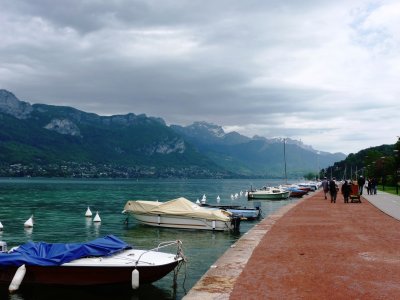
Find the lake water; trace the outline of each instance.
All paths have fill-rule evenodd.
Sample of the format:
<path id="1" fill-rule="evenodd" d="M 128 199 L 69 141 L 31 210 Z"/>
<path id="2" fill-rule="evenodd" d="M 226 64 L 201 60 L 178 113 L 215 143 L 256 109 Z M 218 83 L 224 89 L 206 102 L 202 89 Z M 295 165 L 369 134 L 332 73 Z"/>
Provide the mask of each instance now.
<path id="1" fill-rule="evenodd" d="M 205 194 L 209 204 L 216 204 L 216 197 L 220 196 L 222 204 L 231 204 L 252 207 L 253 203 L 249 201 L 243 196 L 231 201 L 231 195 L 256 187 L 279 184 L 281 181 L 249 180 L 217 180 L 213 179 L 201 180 L 74 180 L 42 179 L 0 179 L 0 220 L 5 228 L 0 233 L 0 240 L 6 241 L 9 248 L 24 243 L 29 240 L 51 242 L 80 242 L 87 241 L 110 234 L 115 235 L 138 248 L 149 249 L 156 247 L 160 242 L 180 239 L 183 243 L 183 251 L 189 262 L 180 269 L 175 286 L 173 273 L 150 285 L 143 285 L 137 290 L 49 288 L 32 288 L 28 290 L 23 289 L 11 295 L 4 290 L 0 291 L 0 299 L 24 300 L 37 299 L 73 299 L 77 300 L 104 299 L 181 299 L 221 255 L 248 230 L 258 222 L 241 222 L 240 233 L 185 230 L 149 227 L 138 224 L 129 216 L 129 223 L 125 224 L 126 216 L 121 213 L 127 200 L 153 200 L 166 201 L 182 196 L 194 202 Z M 262 201 L 263 217 L 268 215 L 282 206 L 297 200 L 291 199 L 280 201 Z M 98 211 L 102 221 L 99 225 L 83 215 L 89 205 L 94 214 Z M 33 213 L 36 226 L 29 230 L 24 228 L 23 224 Z M 166 252 L 175 252 L 175 249 L 165 249 Z"/>

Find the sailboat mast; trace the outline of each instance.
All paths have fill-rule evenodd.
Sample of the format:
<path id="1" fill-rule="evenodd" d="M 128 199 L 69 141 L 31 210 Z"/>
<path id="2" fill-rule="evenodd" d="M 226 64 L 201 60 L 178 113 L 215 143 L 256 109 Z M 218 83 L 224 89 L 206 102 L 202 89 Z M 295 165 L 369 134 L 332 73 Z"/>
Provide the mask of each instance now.
<path id="1" fill-rule="evenodd" d="M 287 175 L 286 160 L 286 139 L 285 137 L 283 141 L 284 143 L 284 164 L 285 180 L 285 184 L 287 184 Z"/>

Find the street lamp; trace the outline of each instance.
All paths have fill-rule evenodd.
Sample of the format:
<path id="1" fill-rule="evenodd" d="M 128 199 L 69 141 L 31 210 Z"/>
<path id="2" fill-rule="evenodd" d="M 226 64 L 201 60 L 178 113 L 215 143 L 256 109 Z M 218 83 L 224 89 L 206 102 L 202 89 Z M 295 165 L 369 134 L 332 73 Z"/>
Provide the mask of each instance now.
<path id="1" fill-rule="evenodd" d="M 384 192 L 384 180 L 385 182 L 384 173 L 384 169 L 385 157 L 383 157 L 385 156 L 381 157 L 382 161 L 382 189 Z"/>
<path id="2" fill-rule="evenodd" d="M 395 155 L 395 169 L 396 175 L 395 173 L 396 187 L 396 194 L 399 194 L 398 180 L 399 170 L 399 150 L 396 149 L 394 150 L 393 151 Z"/>

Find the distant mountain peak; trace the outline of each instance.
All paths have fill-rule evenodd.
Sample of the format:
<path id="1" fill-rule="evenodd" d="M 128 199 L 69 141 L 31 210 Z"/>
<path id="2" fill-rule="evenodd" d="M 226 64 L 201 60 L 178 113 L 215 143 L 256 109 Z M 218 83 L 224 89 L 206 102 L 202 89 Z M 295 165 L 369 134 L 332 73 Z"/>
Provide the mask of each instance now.
<path id="1" fill-rule="evenodd" d="M 221 126 L 203 121 L 197 121 L 190 125 L 184 127 L 177 125 L 171 125 L 170 127 L 174 130 L 180 134 L 182 134 L 187 138 L 192 141 L 196 144 L 200 143 L 201 144 L 221 144 L 231 145 L 244 143 L 250 140 L 249 138 L 242 135 L 236 132 L 232 132 L 226 133 Z"/>
<path id="2" fill-rule="evenodd" d="M 12 93 L 4 89 L 0 89 L 0 112 L 2 112 L 13 116 L 19 119 L 23 119 L 27 118 L 32 111 L 33 109 L 31 105 L 29 103 L 21 101 Z"/>
<path id="3" fill-rule="evenodd" d="M 204 133 L 206 132 L 211 135 L 218 138 L 223 138 L 225 135 L 225 133 L 222 127 L 212 123 L 210 123 L 203 121 L 199 121 L 195 122 L 191 125 L 187 126 L 188 129 L 193 130 L 199 131 Z"/>

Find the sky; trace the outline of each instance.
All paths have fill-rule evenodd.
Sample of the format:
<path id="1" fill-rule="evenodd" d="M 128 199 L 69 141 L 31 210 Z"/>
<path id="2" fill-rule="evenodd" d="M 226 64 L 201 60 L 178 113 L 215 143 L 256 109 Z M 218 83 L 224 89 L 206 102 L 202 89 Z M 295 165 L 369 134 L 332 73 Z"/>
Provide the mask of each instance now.
<path id="1" fill-rule="evenodd" d="M 283 0 L 92 0 L 0 0 L 0 87 L 13 93 L 21 100 L 31 103 L 71 106 L 84 111 L 105 115 L 133 113 L 163 118 L 168 124 L 189 125 L 196 121 L 205 121 L 222 126 L 226 132 L 235 131 L 247 136 L 281 137 L 297 139 L 317 150 L 331 152 L 355 153 L 365 148 L 395 143 L 400 133 L 400 1 L 318 0 L 287 1 Z"/>

